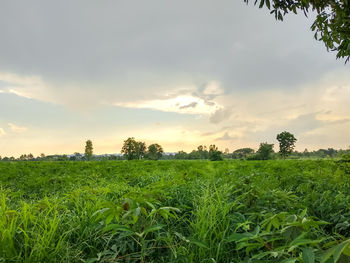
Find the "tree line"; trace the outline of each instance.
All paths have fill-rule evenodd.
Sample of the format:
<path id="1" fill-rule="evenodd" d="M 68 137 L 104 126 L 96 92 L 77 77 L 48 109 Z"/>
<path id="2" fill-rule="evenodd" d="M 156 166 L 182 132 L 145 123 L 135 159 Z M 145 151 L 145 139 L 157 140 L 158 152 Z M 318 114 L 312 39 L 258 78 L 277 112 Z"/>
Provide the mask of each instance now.
<path id="1" fill-rule="evenodd" d="M 173 159 L 182 160 L 204 160 L 219 161 L 225 159 L 263 160 L 283 158 L 297 159 L 304 158 L 338 158 L 345 154 L 350 154 L 350 148 L 346 150 L 337 150 L 332 148 L 324 149 L 320 149 L 316 151 L 309 151 L 306 149 L 302 152 L 294 151 L 295 145 L 297 140 L 294 135 L 289 132 L 285 131 L 275 136 L 279 144 L 279 151 L 275 152 L 273 143 L 261 142 L 257 151 L 251 148 L 243 148 L 237 149 L 230 153 L 226 147 L 225 151 L 220 151 L 216 145 L 212 144 L 208 147 L 204 145 L 199 145 L 196 150 L 192 150 L 191 152 L 179 151 L 176 153 L 171 153 L 165 154 L 162 146 L 157 143 L 153 143 L 147 146 L 145 142 L 137 141 L 134 137 L 130 137 L 125 140 L 122 147 L 120 155 L 109 154 L 97 155 L 93 154 L 93 144 L 91 140 L 87 140 L 85 143 L 84 155 L 77 152 L 71 155 L 49 155 L 47 156 L 43 153 L 36 157 L 31 154 L 22 154 L 19 158 L 9 157 L 0 158 L 0 161 L 37 161 L 41 160 L 54 161 L 77 161 L 100 160 L 139 160 L 143 159 L 150 160 L 169 160 Z"/>

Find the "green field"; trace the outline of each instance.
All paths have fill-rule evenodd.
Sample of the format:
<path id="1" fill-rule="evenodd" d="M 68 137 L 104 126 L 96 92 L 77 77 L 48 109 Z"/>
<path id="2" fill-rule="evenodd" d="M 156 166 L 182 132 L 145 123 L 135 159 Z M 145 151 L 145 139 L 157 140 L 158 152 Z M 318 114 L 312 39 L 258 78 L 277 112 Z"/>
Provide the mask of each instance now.
<path id="1" fill-rule="evenodd" d="M 172 161 L 43 162 L 0 162 L 0 262 L 289 262 L 350 262 L 350 177 L 346 165 L 330 160 L 317 160 L 234 161 L 212 162 L 206 161 Z"/>

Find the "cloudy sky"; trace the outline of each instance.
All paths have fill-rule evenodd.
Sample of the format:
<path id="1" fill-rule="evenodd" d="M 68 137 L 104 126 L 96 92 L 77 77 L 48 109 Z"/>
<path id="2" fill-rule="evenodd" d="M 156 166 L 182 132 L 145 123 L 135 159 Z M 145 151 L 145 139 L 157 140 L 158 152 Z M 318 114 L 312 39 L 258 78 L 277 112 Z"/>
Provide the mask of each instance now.
<path id="1" fill-rule="evenodd" d="M 17 156 L 23 153 L 44 154 L 83 152 L 86 139 L 93 140 L 95 153 L 119 153 L 124 139 L 133 136 L 148 143 L 159 142 L 166 151 L 191 150 L 202 144 L 216 144 L 222 149 L 228 148 L 232 151 L 241 147 L 257 148 L 260 142 L 276 143 L 276 134 L 285 130 L 294 133 L 298 140 L 297 150 L 331 147 L 344 149 L 350 146 L 350 68 L 343 61 L 335 59 L 335 53 L 327 52 L 323 44 L 314 40 L 310 28 L 312 17 L 308 19 L 301 15 L 288 15 L 284 22 L 276 22 L 268 11 L 245 5 L 242 0 L 142 1 L 127 0 L 73 1 L 21 1 L 2 1 L 0 12 L 0 156 Z"/>

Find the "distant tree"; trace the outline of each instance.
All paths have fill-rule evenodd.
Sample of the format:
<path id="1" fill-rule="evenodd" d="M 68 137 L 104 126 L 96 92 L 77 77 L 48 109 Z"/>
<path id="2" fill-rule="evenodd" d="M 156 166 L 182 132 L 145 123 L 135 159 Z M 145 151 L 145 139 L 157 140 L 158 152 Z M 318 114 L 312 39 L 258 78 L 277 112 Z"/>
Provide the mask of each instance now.
<path id="1" fill-rule="evenodd" d="M 262 160 L 267 160 L 272 159 L 272 154 L 274 153 L 273 146 L 274 148 L 274 144 L 262 143 L 261 143 L 259 148 L 256 154 L 257 159 Z"/>
<path id="2" fill-rule="evenodd" d="M 302 154 L 303 154 L 304 157 L 309 157 L 310 155 L 310 153 L 307 148 L 305 148 Z"/>
<path id="3" fill-rule="evenodd" d="M 265 5 L 274 15 L 277 20 L 283 20 L 283 16 L 291 12 L 295 13 L 299 10 L 306 15 L 311 10 L 316 12 L 315 20 L 310 28 L 315 31 L 314 38 L 323 42 L 328 50 L 336 51 L 337 53 L 336 58 L 346 58 L 345 62 L 348 62 L 350 58 L 350 18 L 350 1 L 346 0 L 254 0 L 255 4 L 259 3 L 259 8 L 261 8 Z M 243 0 L 247 3 L 251 0 Z"/>
<path id="4" fill-rule="evenodd" d="M 22 154 L 19 158 L 19 160 L 27 160 L 28 159 L 27 154 Z"/>
<path id="5" fill-rule="evenodd" d="M 180 152 L 179 150 L 179 152 L 175 154 L 174 158 L 177 159 L 188 159 L 188 154 L 185 152 L 181 150 Z"/>
<path id="6" fill-rule="evenodd" d="M 206 146 L 200 145 L 197 147 L 197 151 L 195 154 L 193 151 L 192 156 L 199 157 L 197 158 L 191 158 L 194 159 L 208 159 L 209 157 L 209 153 Z"/>
<path id="7" fill-rule="evenodd" d="M 72 156 L 69 157 L 69 160 L 74 161 L 81 160 L 83 156 L 79 152 L 75 152 Z"/>
<path id="8" fill-rule="evenodd" d="M 350 153 L 345 153 L 347 154 L 343 154 L 338 162 L 339 163 L 339 167 L 343 172 L 344 170 L 345 174 L 350 175 Z"/>
<path id="9" fill-rule="evenodd" d="M 85 149 L 85 154 L 84 154 L 87 160 L 91 160 L 91 159 L 93 155 L 93 147 L 92 142 L 91 140 L 87 140 L 86 142 Z"/>
<path id="10" fill-rule="evenodd" d="M 199 152 L 204 151 L 204 147 L 205 149 L 206 147 L 202 145 L 199 145 L 197 148 L 197 149 Z"/>
<path id="11" fill-rule="evenodd" d="M 163 152 L 164 152 L 162 147 L 158 144 L 155 143 L 148 146 L 147 159 L 154 160 L 159 160 L 162 156 Z"/>
<path id="12" fill-rule="evenodd" d="M 341 157 L 340 162 L 343 162 L 350 163 L 350 155 L 348 152 L 347 154 L 343 154 Z"/>
<path id="13" fill-rule="evenodd" d="M 67 155 L 65 154 L 61 155 L 58 155 L 56 160 L 59 161 L 68 161 L 69 159 Z M 90 157 L 91 158 L 87 160 L 89 160 L 92 158 Z"/>
<path id="14" fill-rule="evenodd" d="M 127 160 L 140 159 L 141 159 L 145 156 L 147 148 L 145 143 L 143 142 L 137 142 L 134 137 L 129 137 L 126 141 L 125 139 L 121 152 Z"/>
<path id="15" fill-rule="evenodd" d="M 222 153 L 222 152 L 217 149 L 219 148 L 214 145 L 210 145 L 209 150 L 209 159 L 212 161 L 219 161 L 223 160 Z"/>
<path id="16" fill-rule="evenodd" d="M 44 153 L 41 153 L 40 156 L 40 158 L 44 159 L 46 157 Z"/>
<path id="17" fill-rule="evenodd" d="M 137 159 L 140 159 L 144 158 L 145 155 L 147 150 L 146 144 L 143 142 L 137 142 Z"/>
<path id="18" fill-rule="evenodd" d="M 294 135 L 288 132 L 285 131 L 277 135 L 276 139 L 279 141 L 279 148 L 280 148 L 279 152 L 282 157 L 285 158 L 293 152 L 295 146 L 295 142 L 298 140 L 294 137 Z"/>
<path id="19" fill-rule="evenodd" d="M 192 151 L 187 155 L 187 159 L 195 160 L 198 159 L 203 159 L 201 154 L 204 153 L 199 151 L 194 150 Z"/>
<path id="20" fill-rule="evenodd" d="M 235 150 L 232 154 L 232 158 L 235 159 L 245 159 L 249 156 L 254 154 L 254 149 L 250 148 L 242 148 Z"/>
<path id="21" fill-rule="evenodd" d="M 76 152 L 75 151 L 74 156 L 76 160 L 81 160 L 82 158 L 82 154 L 78 153 L 80 152 Z"/>
<path id="22" fill-rule="evenodd" d="M 327 148 L 329 149 L 325 150 L 325 154 L 330 157 L 333 157 L 337 152 L 338 151 L 333 148 Z"/>
<path id="23" fill-rule="evenodd" d="M 126 141 L 125 139 L 121 152 L 125 157 L 128 161 L 129 160 L 137 159 L 137 143 L 134 138 L 135 137 L 129 137 Z"/>

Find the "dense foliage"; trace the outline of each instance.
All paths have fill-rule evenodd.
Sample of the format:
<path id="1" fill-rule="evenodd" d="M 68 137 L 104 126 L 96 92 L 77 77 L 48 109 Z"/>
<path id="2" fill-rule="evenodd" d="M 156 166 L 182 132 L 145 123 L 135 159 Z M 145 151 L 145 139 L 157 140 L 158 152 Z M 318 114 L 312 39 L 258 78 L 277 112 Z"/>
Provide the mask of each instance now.
<path id="1" fill-rule="evenodd" d="M 91 140 L 87 140 L 86 142 L 85 149 L 85 153 L 84 155 L 88 161 L 89 160 L 93 157 L 93 147 L 92 142 Z"/>
<path id="2" fill-rule="evenodd" d="M 155 143 L 148 146 L 148 150 L 146 154 L 146 159 L 154 160 L 158 160 L 162 157 L 163 151 L 164 153 L 163 149 L 159 144 Z"/>
<path id="3" fill-rule="evenodd" d="M 272 154 L 273 156 L 274 151 L 273 149 L 274 145 L 272 144 L 265 143 L 261 143 L 259 148 L 256 154 L 255 158 L 259 160 L 267 160 L 271 159 Z"/>
<path id="4" fill-rule="evenodd" d="M 350 212 L 350 172 L 348 158 L 337 161 L 328 160 L 308 161 L 281 160 L 273 161 L 223 161 L 219 162 L 199 161 L 156 161 L 48 162 L 0 162 L 0 262 L 196 262 L 349 262 Z"/>
<path id="5" fill-rule="evenodd" d="M 136 141 L 133 137 L 131 137 L 124 141 L 124 142 L 121 152 L 127 160 L 141 159 L 145 156 L 146 152 L 146 145 L 144 142 L 140 142 Z"/>
<path id="6" fill-rule="evenodd" d="M 336 58 L 345 58 L 347 63 L 350 58 L 350 1 L 346 0 L 254 0 L 253 2 L 261 7 L 266 6 L 270 11 L 270 13 L 274 14 L 275 18 L 279 20 L 283 20 L 283 16 L 292 12 L 296 14 L 299 11 L 303 12 L 306 16 L 311 11 L 316 11 L 316 18 L 311 28 L 315 33 L 315 39 L 319 40 L 324 42 L 326 48 L 337 52 Z M 243 0 L 247 3 L 251 1 L 248 0 Z"/>
<path id="7" fill-rule="evenodd" d="M 294 136 L 294 135 L 286 131 L 283 132 L 277 135 L 276 139 L 278 140 L 279 144 L 279 152 L 282 157 L 285 158 L 292 153 L 295 147 L 295 143 L 297 140 Z"/>

